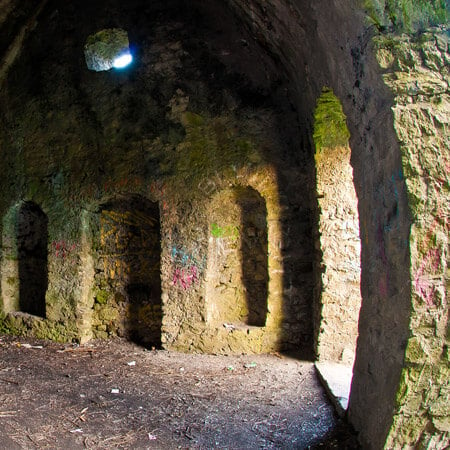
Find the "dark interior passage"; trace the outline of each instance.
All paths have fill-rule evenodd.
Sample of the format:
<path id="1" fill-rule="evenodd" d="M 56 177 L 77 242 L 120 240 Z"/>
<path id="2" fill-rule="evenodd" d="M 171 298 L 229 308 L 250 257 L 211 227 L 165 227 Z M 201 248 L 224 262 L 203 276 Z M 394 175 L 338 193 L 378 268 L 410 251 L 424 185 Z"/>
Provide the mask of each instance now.
<path id="1" fill-rule="evenodd" d="M 105 331 L 110 335 L 124 336 L 142 345 L 159 347 L 161 343 L 161 323 L 162 319 L 160 269 L 160 226 L 158 205 L 140 197 L 132 197 L 111 202 L 103 206 L 100 215 L 100 254 L 97 281 L 99 289 L 94 307 L 99 331 Z"/>
<path id="2" fill-rule="evenodd" d="M 161 343 L 161 325 L 162 319 L 161 296 L 157 289 L 158 285 L 155 280 L 154 286 L 147 284 L 129 284 L 126 289 L 128 306 L 128 310 L 126 314 L 127 320 L 128 337 L 135 342 L 160 347 Z"/>
<path id="3" fill-rule="evenodd" d="M 47 232 L 48 221 L 47 217 L 37 204 L 31 202 L 24 202 L 20 207 L 17 215 L 16 230 L 18 260 L 19 282 L 19 305 L 20 311 L 42 317 L 46 316 L 45 299 L 48 283 L 48 269 L 47 265 L 48 255 L 47 242 L 48 244 L 48 230 Z"/>

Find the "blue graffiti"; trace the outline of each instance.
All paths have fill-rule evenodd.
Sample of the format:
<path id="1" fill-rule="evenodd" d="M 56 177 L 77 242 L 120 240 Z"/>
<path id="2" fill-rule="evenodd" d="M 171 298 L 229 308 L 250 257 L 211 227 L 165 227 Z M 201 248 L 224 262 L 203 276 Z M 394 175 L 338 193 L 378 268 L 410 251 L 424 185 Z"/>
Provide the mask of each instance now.
<path id="1" fill-rule="evenodd" d="M 175 263 L 182 266 L 195 266 L 203 270 L 206 266 L 206 255 L 202 258 L 198 257 L 196 249 L 192 252 L 187 251 L 183 248 L 179 248 L 175 246 L 172 246 L 171 251 L 171 255 Z"/>

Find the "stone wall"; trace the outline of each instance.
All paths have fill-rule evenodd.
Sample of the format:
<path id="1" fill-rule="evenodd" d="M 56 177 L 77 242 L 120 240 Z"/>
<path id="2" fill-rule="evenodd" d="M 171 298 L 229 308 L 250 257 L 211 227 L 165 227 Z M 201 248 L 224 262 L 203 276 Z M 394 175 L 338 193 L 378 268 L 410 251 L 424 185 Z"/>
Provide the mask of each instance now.
<path id="1" fill-rule="evenodd" d="M 175 1 L 142 4 L 136 0 L 112 8 L 107 2 L 49 3 L 40 13 L 30 2 L 23 2 L 24 13 L 0 29 L 8 38 L 8 48 L 2 55 L 0 103 L 0 152 L 4 170 L 0 185 L 0 214 L 7 219 L 20 201 L 34 201 L 48 217 L 48 288 L 46 298 L 46 320 L 12 313 L 0 323 L 11 331 L 62 340 L 92 338 L 94 287 L 99 232 L 91 218 L 104 203 L 121 196 L 140 196 L 159 204 L 161 224 L 162 345 L 192 351 L 255 351 L 281 347 L 312 351 L 313 256 L 314 164 L 311 126 L 316 101 L 324 85 L 333 89 L 343 106 L 350 132 L 351 161 L 358 204 L 361 240 L 361 305 L 357 353 L 348 416 L 365 448 L 423 446 L 445 446 L 448 439 L 448 392 L 444 381 L 448 379 L 448 263 L 448 162 L 445 157 L 448 116 L 448 58 L 443 37 L 422 40 L 419 50 L 387 40 L 377 46 L 381 70 L 372 44 L 373 30 L 369 29 L 357 1 L 229 0 L 225 2 L 191 2 L 188 7 Z M 266 201 L 267 213 L 269 287 L 266 326 L 244 329 L 206 326 L 206 278 L 211 232 L 208 210 L 215 194 L 237 186 L 254 188 Z M 137 65 L 130 72 L 93 74 L 84 67 L 83 46 L 87 36 L 111 25 L 129 30 L 130 43 L 137 43 Z M 5 256 L 11 248 L 11 227 L 2 222 L 2 294 L 19 288 Z"/>
<path id="2" fill-rule="evenodd" d="M 285 81 L 245 35 L 238 40 L 222 36 L 222 21 L 202 16 L 202 10 L 184 7 L 174 0 L 163 7 L 135 2 L 117 7 L 115 12 L 136 50 L 134 66 L 121 72 L 89 72 L 82 55 L 87 36 L 109 26 L 110 8 L 108 1 L 79 10 L 70 4 L 56 9 L 50 4 L 42 10 L 33 32 L 7 73 L 0 96 L 2 106 L 0 148 L 8 171 L 1 185 L 0 209 L 4 218 L 20 201 L 33 201 L 48 216 L 48 282 L 44 319 L 22 318 L 20 305 L 10 310 L 4 306 L 25 281 L 8 276 L 7 242 L 14 237 L 15 227 L 3 227 L 3 313 L 10 313 L 5 320 L 6 327 L 18 327 L 22 333 L 35 333 L 35 323 L 53 332 L 48 336 L 65 340 L 122 335 L 154 345 L 192 351 L 245 352 L 297 349 L 310 354 L 312 345 L 311 306 L 312 288 L 311 196 L 290 186 L 302 186 L 307 193 L 313 166 L 304 152 L 291 152 L 295 131 L 295 114 L 279 95 Z M 232 278 L 230 289 L 242 291 L 232 300 L 246 304 L 247 310 L 235 318 L 220 317 L 213 325 L 207 318 L 213 295 L 207 290 L 208 280 Z M 241 214 L 233 218 L 225 204 L 215 204 L 219 215 L 213 215 L 215 197 L 228 190 L 253 193 L 249 198 L 237 196 L 235 203 Z M 223 251 L 234 251 L 234 263 L 215 265 L 211 256 L 219 242 Z M 229 33 L 239 36 L 232 14 L 221 6 L 216 7 L 226 15 Z M 233 243 L 227 236 L 214 236 L 232 226 L 240 238 Z M 135 203 L 157 205 L 157 211 L 149 215 Z M 258 63 L 265 67 L 265 76 L 255 75 L 253 69 Z M 160 245 L 148 246 L 143 235 L 152 235 Z M 260 213 L 254 215 L 255 197 L 261 200 Z M 146 226 L 155 219 L 158 226 L 153 234 Z M 145 335 L 138 322 L 155 331 Z M 148 279 L 149 271 L 159 275 Z"/>
<path id="3" fill-rule="evenodd" d="M 320 305 L 318 322 L 317 355 L 320 360 L 330 360 L 353 365 L 355 356 L 359 314 L 361 304 L 360 281 L 360 250 L 359 225 L 356 194 L 353 183 L 353 175 L 350 163 L 350 147 L 322 148 L 316 155 L 317 191 L 319 207 L 319 223 L 318 227 L 321 257 L 318 263 L 321 276 L 317 294 Z"/>
<path id="4" fill-rule="evenodd" d="M 407 343 L 405 365 L 396 399 L 396 412 L 387 443 L 387 447 L 402 448 L 416 446 L 423 448 L 447 448 L 450 440 L 450 412 L 449 329 L 449 281 L 450 153 L 449 138 L 450 112 L 449 67 L 450 57 L 448 34 L 436 30 L 413 38 L 405 37 L 381 37 L 376 40 L 377 56 L 384 73 L 383 78 L 395 95 L 394 117 L 396 131 L 401 145 L 403 166 L 413 221 L 409 243 L 411 254 L 411 282 L 412 300 L 411 333 Z"/>

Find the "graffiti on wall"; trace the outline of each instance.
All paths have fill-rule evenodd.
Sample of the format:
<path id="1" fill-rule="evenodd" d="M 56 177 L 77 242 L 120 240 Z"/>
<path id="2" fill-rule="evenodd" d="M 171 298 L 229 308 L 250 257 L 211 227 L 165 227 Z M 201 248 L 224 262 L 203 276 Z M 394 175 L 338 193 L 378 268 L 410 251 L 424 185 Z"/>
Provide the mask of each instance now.
<path id="1" fill-rule="evenodd" d="M 76 243 L 70 243 L 65 240 L 60 240 L 54 241 L 51 243 L 51 247 L 54 253 L 56 258 L 65 259 L 66 259 L 74 254 L 78 247 Z"/>
<path id="2" fill-rule="evenodd" d="M 192 287 L 195 283 L 199 281 L 200 272 L 206 269 L 206 256 L 201 257 L 196 249 L 190 251 L 181 246 L 173 245 L 170 249 L 171 258 L 174 265 L 173 269 L 172 282 L 173 286 L 178 286 L 186 290 Z"/>
<path id="3" fill-rule="evenodd" d="M 171 256 L 174 263 L 179 266 L 184 267 L 191 266 L 195 266 L 203 270 L 206 268 L 206 258 L 204 255 L 201 259 L 197 249 L 190 251 L 181 246 L 175 245 L 171 247 Z"/>
<path id="4" fill-rule="evenodd" d="M 174 269 L 172 281 L 174 286 L 180 285 L 184 290 L 189 289 L 193 284 L 199 280 L 198 268 L 194 265 L 183 268 L 178 267 Z"/>
<path id="5" fill-rule="evenodd" d="M 415 275 L 414 282 L 414 288 L 416 292 L 425 302 L 430 307 L 435 306 L 435 299 L 438 289 L 437 283 L 433 276 L 438 270 L 440 266 L 441 254 L 440 249 L 431 249 L 426 255 Z"/>
<path id="6" fill-rule="evenodd" d="M 441 271 L 441 260 L 443 253 L 442 249 L 435 246 L 436 230 L 439 224 L 443 224 L 445 232 L 448 234 L 450 230 L 449 219 L 441 209 L 438 209 L 434 217 L 433 223 L 427 233 L 423 244 L 423 248 L 429 248 L 415 273 L 413 283 L 416 294 L 430 307 L 436 306 L 436 297 L 439 290 L 439 286 L 443 283 L 440 275 Z"/>

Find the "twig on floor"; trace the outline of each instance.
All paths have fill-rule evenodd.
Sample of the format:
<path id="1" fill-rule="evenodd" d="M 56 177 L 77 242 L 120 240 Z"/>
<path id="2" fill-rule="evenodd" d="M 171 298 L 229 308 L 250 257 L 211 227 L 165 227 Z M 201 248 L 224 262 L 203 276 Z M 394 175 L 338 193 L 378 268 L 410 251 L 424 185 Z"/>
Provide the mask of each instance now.
<path id="1" fill-rule="evenodd" d="M 4 378 L 0 378 L 0 381 L 4 381 L 4 382 L 12 384 L 19 385 L 19 382 L 12 380 Z"/>
<path id="2" fill-rule="evenodd" d="M 15 415 L 18 411 L 3 411 L 5 412 L 0 412 L 0 417 L 11 417 Z"/>

